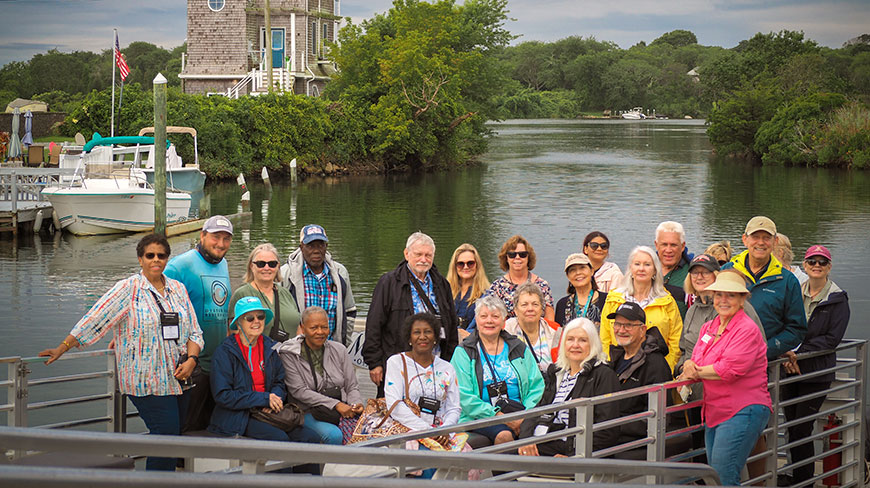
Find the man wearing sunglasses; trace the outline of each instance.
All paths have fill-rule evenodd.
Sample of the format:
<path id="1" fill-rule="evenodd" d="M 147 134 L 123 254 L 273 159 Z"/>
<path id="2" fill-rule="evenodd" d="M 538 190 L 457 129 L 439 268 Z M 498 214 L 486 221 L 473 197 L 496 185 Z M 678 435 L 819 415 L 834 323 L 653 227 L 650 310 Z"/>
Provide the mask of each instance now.
<path id="1" fill-rule="evenodd" d="M 393 355 L 408 350 L 409 345 L 403 337 L 404 320 L 415 313 L 431 313 L 437 317 L 439 325 L 434 353 L 446 361 L 450 360 L 458 341 L 458 318 L 456 314 L 451 288 L 445 277 L 439 273 L 434 265 L 435 243 L 429 236 L 421 232 L 415 232 L 407 239 L 404 251 L 404 260 L 394 269 L 381 276 L 374 290 L 366 322 L 365 340 L 362 352 L 373 383 L 378 386 L 378 397 L 384 397 L 383 380 L 386 361 Z"/>
<path id="2" fill-rule="evenodd" d="M 747 224 L 742 239 L 747 250 L 734 257 L 723 269 L 734 268 L 742 273 L 747 282 L 747 288 L 751 294 L 748 300 L 755 309 L 762 323 L 767 341 L 767 358 L 772 360 L 800 345 L 807 331 L 807 324 L 800 285 L 796 277 L 780 263 L 772 253 L 777 240 L 776 226 L 772 220 L 763 216 L 755 216 Z"/>
<path id="3" fill-rule="evenodd" d="M 314 224 L 303 226 L 299 238 L 300 246 L 288 256 L 287 263 L 281 267 L 282 285 L 287 288 L 294 297 L 300 310 L 313 306 L 320 307 L 327 311 L 330 330 L 328 338 L 349 347 L 357 311 L 347 269 L 340 263 L 334 260 L 327 250 L 329 240 L 322 226 Z"/>
<path id="4" fill-rule="evenodd" d="M 225 216 L 217 215 L 208 219 L 203 226 L 200 236 L 200 242 L 192 249 L 171 259 L 165 269 L 165 275 L 182 283 L 185 287 L 195 311 L 202 332 L 205 345 L 199 355 L 201 372 L 191 377 L 194 386 L 184 392 L 184 401 L 187 405 L 187 412 L 182 432 L 204 430 L 209 424 L 214 404 L 211 393 L 209 373 L 212 369 L 211 364 L 213 354 L 217 347 L 226 339 L 228 331 L 228 313 L 230 293 L 230 283 L 227 263 L 225 256 L 232 242 L 233 232 L 233 225 Z"/>

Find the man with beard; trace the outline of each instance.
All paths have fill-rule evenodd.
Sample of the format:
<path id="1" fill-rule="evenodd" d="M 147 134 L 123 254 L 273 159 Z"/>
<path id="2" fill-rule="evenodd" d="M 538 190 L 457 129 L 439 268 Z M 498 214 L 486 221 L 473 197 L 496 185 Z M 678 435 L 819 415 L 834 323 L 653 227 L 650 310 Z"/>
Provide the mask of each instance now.
<path id="1" fill-rule="evenodd" d="M 190 431 L 204 430 L 209 424 L 214 405 L 210 385 L 211 358 L 216 348 L 227 336 L 227 327 L 230 286 L 227 262 L 225 256 L 232 242 L 233 226 L 226 217 L 218 215 L 208 219 L 203 226 L 199 244 L 193 249 L 171 259 L 165 269 L 164 274 L 168 277 L 180 281 L 185 287 L 195 311 L 205 342 L 198 360 L 201 367 L 201 372 L 192 376 L 193 387 L 185 391 L 183 401 L 186 406 L 185 423 L 182 428 L 182 433 Z"/>
<path id="2" fill-rule="evenodd" d="M 317 306 L 326 310 L 329 324 L 329 340 L 337 341 L 345 346 L 349 346 L 357 311 L 347 270 L 341 263 L 337 262 L 327 250 L 329 240 L 322 226 L 314 224 L 303 226 L 301 231 L 299 248 L 290 254 L 286 263 L 281 267 L 282 285 L 287 288 L 293 296 L 300 311 L 312 306 Z"/>
<path id="3" fill-rule="evenodd" d="M 611 366 L 615 371 L 622 391 L 648 385 L 667 382 L 673 379 L 669 365 L 665 359 L 668 352 L 667 343 L 655 326 L 647 329 L 645 312 L 637 303 L 627 302 L 620 305 L 616 311 L 607 317 L 613 321 L 614 334 L 618 345 L 610 345 Z M 644 420 L 623 425 L 620 430 L 619 444 L 642 438 L 647 436 L 647 426 Z M 647 395 L 642 395 L 619 402 L 621 416 L 626 416 L 645 411 L 648 407 Z"/>
<path id="4" fill-rule="evenodd" d="M 362 351 L 372 382 L 378 386 L 378 397 L 384 397 L 383 382 L 385 364 L 388 358 L 397 353 L 408 350 L 408 344 L 402 340 L 402 330 L 405 319 L 413 314 L 427 312 L 439 317 L 438 339 L 434 353 L 449 362 L 458 343 L 458 318 L 456 314 L 450 285 L 433 264 L 436 243 L 427 235 L 417 231 L 408 238 L 404 252 L 404 260 L 394 269 L 384 274 L 379 280 L 374 290 L 366 323 L 365 340 Z"/>

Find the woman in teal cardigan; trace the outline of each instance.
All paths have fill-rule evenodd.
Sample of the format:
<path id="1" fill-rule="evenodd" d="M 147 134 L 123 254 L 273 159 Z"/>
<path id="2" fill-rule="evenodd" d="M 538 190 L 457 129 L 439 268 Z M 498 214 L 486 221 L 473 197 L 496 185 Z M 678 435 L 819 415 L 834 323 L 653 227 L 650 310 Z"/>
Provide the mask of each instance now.
<path id="1" fill-rule="evenodd" d="M 531 408 L 537 405 L 544 391 L 544 381 L 532 353 L 521 340 L 503 330 L 507 314 L 503 301 L 493 296 L 487 296 L 477 300 L 475 304 L 475 318 L 478 328 L 457 346 L 451 361 L 459 381 L 461 413 L 460 422 L 482 419 Z M 471 431 L 487 437 L 494 445 L 514 440 L 518 434 L 521 420 L 482 428 Z"/>

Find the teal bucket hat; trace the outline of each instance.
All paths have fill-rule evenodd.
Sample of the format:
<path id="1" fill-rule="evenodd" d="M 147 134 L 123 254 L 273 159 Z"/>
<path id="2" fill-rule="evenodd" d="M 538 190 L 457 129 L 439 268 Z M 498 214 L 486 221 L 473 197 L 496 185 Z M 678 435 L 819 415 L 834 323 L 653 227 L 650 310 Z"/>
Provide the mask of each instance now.
<path id="1" fill-rule="evenodd" d="M 243 297 L 236 302 L 234 309 L 234 319 L 230 326 L 230 330 L 238 328 L 237 321 L 245 314 L 251 311 L 261 310 L 265 312 L 265 320 L 264 325 L 272 321 L 274 313 L 269 308 L 264 306 L 259 298 L 255 297 Z"/>

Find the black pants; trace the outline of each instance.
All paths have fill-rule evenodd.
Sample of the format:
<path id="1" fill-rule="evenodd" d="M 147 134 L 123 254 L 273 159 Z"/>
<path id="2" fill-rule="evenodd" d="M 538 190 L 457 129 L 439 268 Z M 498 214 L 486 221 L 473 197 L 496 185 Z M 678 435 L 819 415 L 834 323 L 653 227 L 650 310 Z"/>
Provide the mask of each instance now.
<path id="1" fill-rule="evenodd" d="M 789 421 L 818 413 L 824 401 L 826 396 L 821 396 L 783 408 L 787 422 Z M 814 393 L 830 388 L 830 382 L 823 383 L 797 382 L 781 387 L 781 394 L 783 401 Z M 788 441 L 792 442 L 803 439 L 812 435 L 815 423 L 815 419 L 794 425 L 788 429 Z M 809 458 L 815 454 L 813 441 L 790 448 L 791 462 L 797 462 Z M 814 463 L 810 463 L 794 469 L 792 475 L 794 480 L 805 480 L 811 478 L 814 474 Z"/>
<path id="2" fill-rule="evenodd" d="M 196 374 L 191 377 L 195 386 L 184 392 L 182 402 L 182 407 L 185 411 L 184 417 L 185 421 L 181 431 L 183 433 L 204 430 L 208 427 L 213 409 L 215 405 L 210 388 L 210 375 L 203 370 L 200 374 Z"/>

